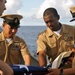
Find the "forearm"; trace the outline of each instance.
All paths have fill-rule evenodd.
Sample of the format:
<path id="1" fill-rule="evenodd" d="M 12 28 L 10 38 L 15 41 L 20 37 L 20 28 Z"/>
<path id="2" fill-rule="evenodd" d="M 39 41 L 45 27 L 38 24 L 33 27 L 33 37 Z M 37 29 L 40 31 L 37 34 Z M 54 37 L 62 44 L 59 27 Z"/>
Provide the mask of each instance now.
<path id="1" fill-rule="evenodd" d="M 27 55 L 23 56 L 25 64 L 26 65 L 28 66 L 31 65 L 31 59 L 29 54 L 25 54 Z"/>
<path id="2" fill-rule="evenodd" d="M 63 71 L 63 75 L 75 75 L 75 68 L 71 68 L 67 69 L 64 69 Z"/>
<path id="3" fill-rule="evenodd" d="M 0 75 L 4 75 L 2 70 L 0 70 Z"/>
<path id="4" fill-rule="evenodd" d="M 39 64 L 42 68 L 42 66 L 46 66 L 47 65 L 46 54 L 43 54 L 39 53 L 38 58 Z"/>
<path id="5" fill-rule="evenodd" d="M 12 69 L 8 64 L 3 62 L 3 61 L 0 60 L 0 69 L 3 73 L 3 75 L 14 75 L 14 73 Z"/>

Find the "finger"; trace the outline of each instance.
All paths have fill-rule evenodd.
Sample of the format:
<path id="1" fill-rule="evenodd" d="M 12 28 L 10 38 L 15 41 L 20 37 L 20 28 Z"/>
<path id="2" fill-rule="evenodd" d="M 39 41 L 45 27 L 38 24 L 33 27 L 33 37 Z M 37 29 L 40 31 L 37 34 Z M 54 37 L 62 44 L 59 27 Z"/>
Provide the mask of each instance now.
<path id="1" fill-rule="evenodd" d="M 53 75 L 53 73 L 48 73 L 45 75 Z"/>
<path id="2" fill-rule="evenodd" d="M 48 67 L 48 71 L 51 72 L 54 70 L 50 68 L 49 69 Z"/>
<path id="3" fill-rule="evenodd" d="M 0 69 L 0 75 L 3 75 L 3 73 Z"/>

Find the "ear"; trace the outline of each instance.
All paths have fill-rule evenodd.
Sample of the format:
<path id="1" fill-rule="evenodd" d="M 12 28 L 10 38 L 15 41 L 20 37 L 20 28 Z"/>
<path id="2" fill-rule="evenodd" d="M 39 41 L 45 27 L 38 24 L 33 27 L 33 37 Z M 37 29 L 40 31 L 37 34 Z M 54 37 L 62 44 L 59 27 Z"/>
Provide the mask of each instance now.
<path id="1" fill-rule="evenodd" d="M 60 17 L 59 14 L 57 18 L 58 18 L 59 21 Z"/>
<path id="2" fill-rule="evenodd" d="M 3 23 L 2 26 L 3 28 L 5 25 L 5 23 Z"/>

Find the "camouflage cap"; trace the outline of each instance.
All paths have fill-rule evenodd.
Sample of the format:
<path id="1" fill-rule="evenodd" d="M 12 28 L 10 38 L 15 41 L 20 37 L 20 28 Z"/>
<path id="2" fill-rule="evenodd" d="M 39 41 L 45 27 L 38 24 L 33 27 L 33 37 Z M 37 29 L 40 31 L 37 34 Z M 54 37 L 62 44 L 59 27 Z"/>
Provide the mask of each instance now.
<path id="1" fill-rule="evenodd" d="M 12 28 L 16 28 L 20 27 L 20 19 L 24 18 L 20 15 L 16 14 L 6 14 L 8 15 L 4 15 L 0 16 L 0 18 L 3 18 L 5 23 L 9 24 Z"/>
<path id="2" fill-rule="evenodd" d="M 72 17 L 73 19 L 69 21 L 71 22 L 75 20 L 75 6 L 71 6 L 70 9 L 70 13 L 71 11 Z"/>

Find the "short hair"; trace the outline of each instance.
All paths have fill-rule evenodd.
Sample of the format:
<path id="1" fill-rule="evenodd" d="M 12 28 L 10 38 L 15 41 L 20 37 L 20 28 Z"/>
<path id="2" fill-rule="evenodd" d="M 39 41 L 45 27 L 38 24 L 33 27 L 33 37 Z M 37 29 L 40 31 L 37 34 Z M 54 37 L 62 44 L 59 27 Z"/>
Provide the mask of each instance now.
<path id="1" fill-rule="evenodd" d="M 44 11 L 43 16 L 47 16 L 48 15 L 52 12 L 56 18 L 58 15 L 58 13 L 56 9 L 54 8 L 48 8 Z"/>

